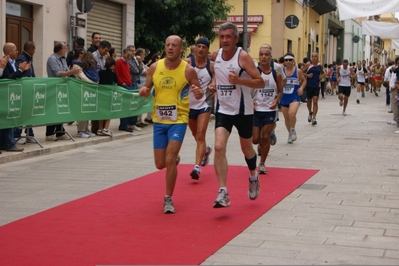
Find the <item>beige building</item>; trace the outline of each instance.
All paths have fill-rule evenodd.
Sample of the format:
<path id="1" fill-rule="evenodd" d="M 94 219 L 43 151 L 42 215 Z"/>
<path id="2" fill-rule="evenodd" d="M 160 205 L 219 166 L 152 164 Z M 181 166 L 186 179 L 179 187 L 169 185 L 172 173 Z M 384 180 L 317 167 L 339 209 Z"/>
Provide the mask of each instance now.
<path id="1" fill-rule="evenodd" d="M 34 56 L 34 61 L 35 71 L 37 76 L 47 76 L 46 69 L 46 62 L 49 55 L 53 53 L 54 41 L 65 41 L 70 47 L 72 44 L 72 37 L 77 35 L 86 39 L 86 48 L 91 44 L 91 33 L 95 31 L 100 32 L 103 40 L 108 40 L 117 50 L 120 55 L 121 49 L 128 44 L 134 44 L 134 0 L 91 0 L 95 3 L 89 13 L 81 14 L 76 5 L 77 0 L 27 0 L 21 1 L 15 0 L 11 1 L 5 0 L 0 0 L 0 23 L 1 27 L 0 40 L 1 46 L 6 42 L 14 42 L 17 46 L 20 52 L 22 52 L 24 43 L 29 40 L 35 42 L 36 46 L 36 52 Z M 70 26 L 74 21 L 73 17 L 79 17 L 78 21 L 79 27 Z"/>
<path id="2" fill-rule="evenodd" d="M 335 2 L 332 0 L 319 1 L 305 0 L 267 0 L 263 1 L 248 1 L 247 8 L 248 37 L 249 45 L 248 51 L 252 57 L 257 58 L 258 49 L 261 45 L 266 43 L 271 45 L 273 49 L 273 57 L 277 58 L 284 55 L 287 52 L 291 52 L 297 57 L 297 62 L 301 62 L 304 57 L 310 57 L 311 52 L 315 51 L 319 53 L 321 61 L 327 57 L 328 39 L 328 21 L 325 16 L 319 14 L 325 14 L 336 9 Z M 241 33 L 243 30 L 243 14 L 244 6 L 242 0 L 229 0 L 229 4 L 236 7 L 229 16 L 227 20 L 236 24 L 239 28 Z M 217 50 L 219 45 L 219 41 L 217 37 L 211 46 L 211 51 Z M 221 22 L 216 23 L 215 32 L 219 28 L 217 27 Z M 240 34 L 240 42 L 242 39 L 242 34 Z"/>

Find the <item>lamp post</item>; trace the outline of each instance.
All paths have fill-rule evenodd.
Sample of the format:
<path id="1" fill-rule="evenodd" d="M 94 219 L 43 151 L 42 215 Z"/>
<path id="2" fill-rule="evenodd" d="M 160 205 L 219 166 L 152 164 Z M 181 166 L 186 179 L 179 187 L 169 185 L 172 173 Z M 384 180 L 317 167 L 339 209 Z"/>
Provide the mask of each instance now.
<path id="1" fill-rule="evenodd" d="M 247 19 L 248 13 L 247 15 L 248 0 L 243 0 L 243 50 L 247 52 L 248 52 L 248 41 L 247 24 Z"/>

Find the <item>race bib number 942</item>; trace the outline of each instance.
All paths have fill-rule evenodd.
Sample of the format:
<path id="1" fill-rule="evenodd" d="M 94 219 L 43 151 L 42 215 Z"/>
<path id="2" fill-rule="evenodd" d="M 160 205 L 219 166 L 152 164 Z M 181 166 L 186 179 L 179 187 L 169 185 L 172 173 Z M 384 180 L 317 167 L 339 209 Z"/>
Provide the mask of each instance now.
<path id="1" fill-rule="evenodd" d="M 156 110 L 157 108 L 157 115 L 158 119 L 163 120 L 167 120 L 176 121 L 177 119 L 177 106 L 175 105 L 166 105 L 168 106 L 162 105 L 157 105 Z"/>

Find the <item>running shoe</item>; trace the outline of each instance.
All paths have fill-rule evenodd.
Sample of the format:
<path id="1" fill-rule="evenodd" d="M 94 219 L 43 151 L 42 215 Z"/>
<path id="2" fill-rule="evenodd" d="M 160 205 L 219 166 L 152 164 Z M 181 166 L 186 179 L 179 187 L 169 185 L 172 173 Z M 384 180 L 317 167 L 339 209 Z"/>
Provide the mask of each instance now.
<path id="1" fill-rule="evenodd" d="M 359 101 L 361 100 L 357 99 L 356 102 L 358 104 L 361 102 Z"/>
<path id="2" fill-rule="evenodd" d="M 108 136 L 112 136 L 113 134 L 111 130 L 107 129 L 103 129 L 102 132 L 104 135 Z"/>
<path id="3" fill-rule="evenodd" d="M 79 131 L 78 133 L 78 137 L 83 138 L 88 138 L 91 136 L 82 131 Z"/>
<path id="4" fill-rule="evenodd" d="M 223 189 L 220 189 L 218 192 L 218 194 L 213 206 L 214 208 L 218 208 L 229 207 L 231 204 L 228 193 Z"/>
<path id="5" fill-rule="evenodd" d="M 105 136 L 105 134 L 103 134 L 102 130 L 97 130 L 97 131 L 96 135 L 101 136 Z"/>
<path id="6" fill-rule="evenodd" d="M 212 147 L 209 145 L 206 146 L 206 151 L 203 158 L 202 157 L 201 166 L 206 166 L 209 162 L 209 155 L 210 155 L 212 151 Z"/>
<path id="7" fill-rule="evenodd" d="M 201 170 L 200 169 L 200 168 L 197 164 L 193 169 L 191 173 L 190 174 L 191 178 L 197 180 L 199 179 Z"/>
<path id="8" fill-rule="evenodd" d="M 346 116 L 346 112 L 344 110 L 342 113 L 343 116 Z"/>
<path id="9" fill-rule="evenodd" d="M 273 147 L 277 142 L 277 138 L 275 132 L 273 131 L 270 135 L 270 143 Z"/>
<path id="10" fill-rule="evenodd" d="M 340 106 L 343 106 L 343 100 L 340 100 L 339 103 Z"/>
<path id="11" fill-rule="evenodd" d="M 165 196 L 164 199 L 164 214 L 170 214 L 175 213 L 175 210 L 173 202 L 171 197 L 169 196 Z"/>
<path id="12" fill-rule="evenodd" d="M 312 121 L 312 125 L 317 125 L 317 121 L 316 118 L 313 118 Z"/>
<path id="13" fill-rule="evenodd" d="M 261 162 L 258 167 L 259 171 L 259 174 L 266 174 L 267 172 L 265 165 L 265 164 Z"/>
<path id="14" fill-rule="evenodd" d="M 292 141 L 296 141 L 297 139 L 296 131 L 293 127 L 291 130 L 291 137 Z"/>
<path id="15" fill-rule="evenodd" d="M 251 181 L 249 178 L 249 186 L 248 195 L 251 200 L 255 200 L 258 196 L 260 192 L 259 179 L 255 180 L 257 181 Z"/>
<path id="16" fill-rule="evenodd" d="M 312 120 L 312 114 L 314 113 L 310 112 L 308 116 L 308 122 L 310 123 Z"/>
<path id="17" fill-rule="evenodd" d="M 289 133 L 287 142 L 288 144 L 292 144 L 293 142 L 292 138 L 291 133 Z"/>

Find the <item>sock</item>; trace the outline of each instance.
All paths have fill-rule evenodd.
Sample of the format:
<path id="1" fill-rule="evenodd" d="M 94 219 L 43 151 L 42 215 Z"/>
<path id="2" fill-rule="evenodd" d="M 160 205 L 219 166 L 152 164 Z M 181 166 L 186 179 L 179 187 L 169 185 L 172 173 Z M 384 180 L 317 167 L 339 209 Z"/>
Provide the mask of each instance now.
<path id="1" fill-rule="evenodd" d="M 227 194 L 227 187 L 220 187 L 219 190 L 224 190 Z"/>
<path id="2" fill-rule="evenodd" d="M 251 182 L 256 181 L 258 180 L 258 176 L 256 173 L 255 176 L 250 176 L 249 178 Z"/>
<path id="3" fill-rule="evenodd" d="M 357 99 L 360 99 L 360 92 L 357 92 Z"/>

